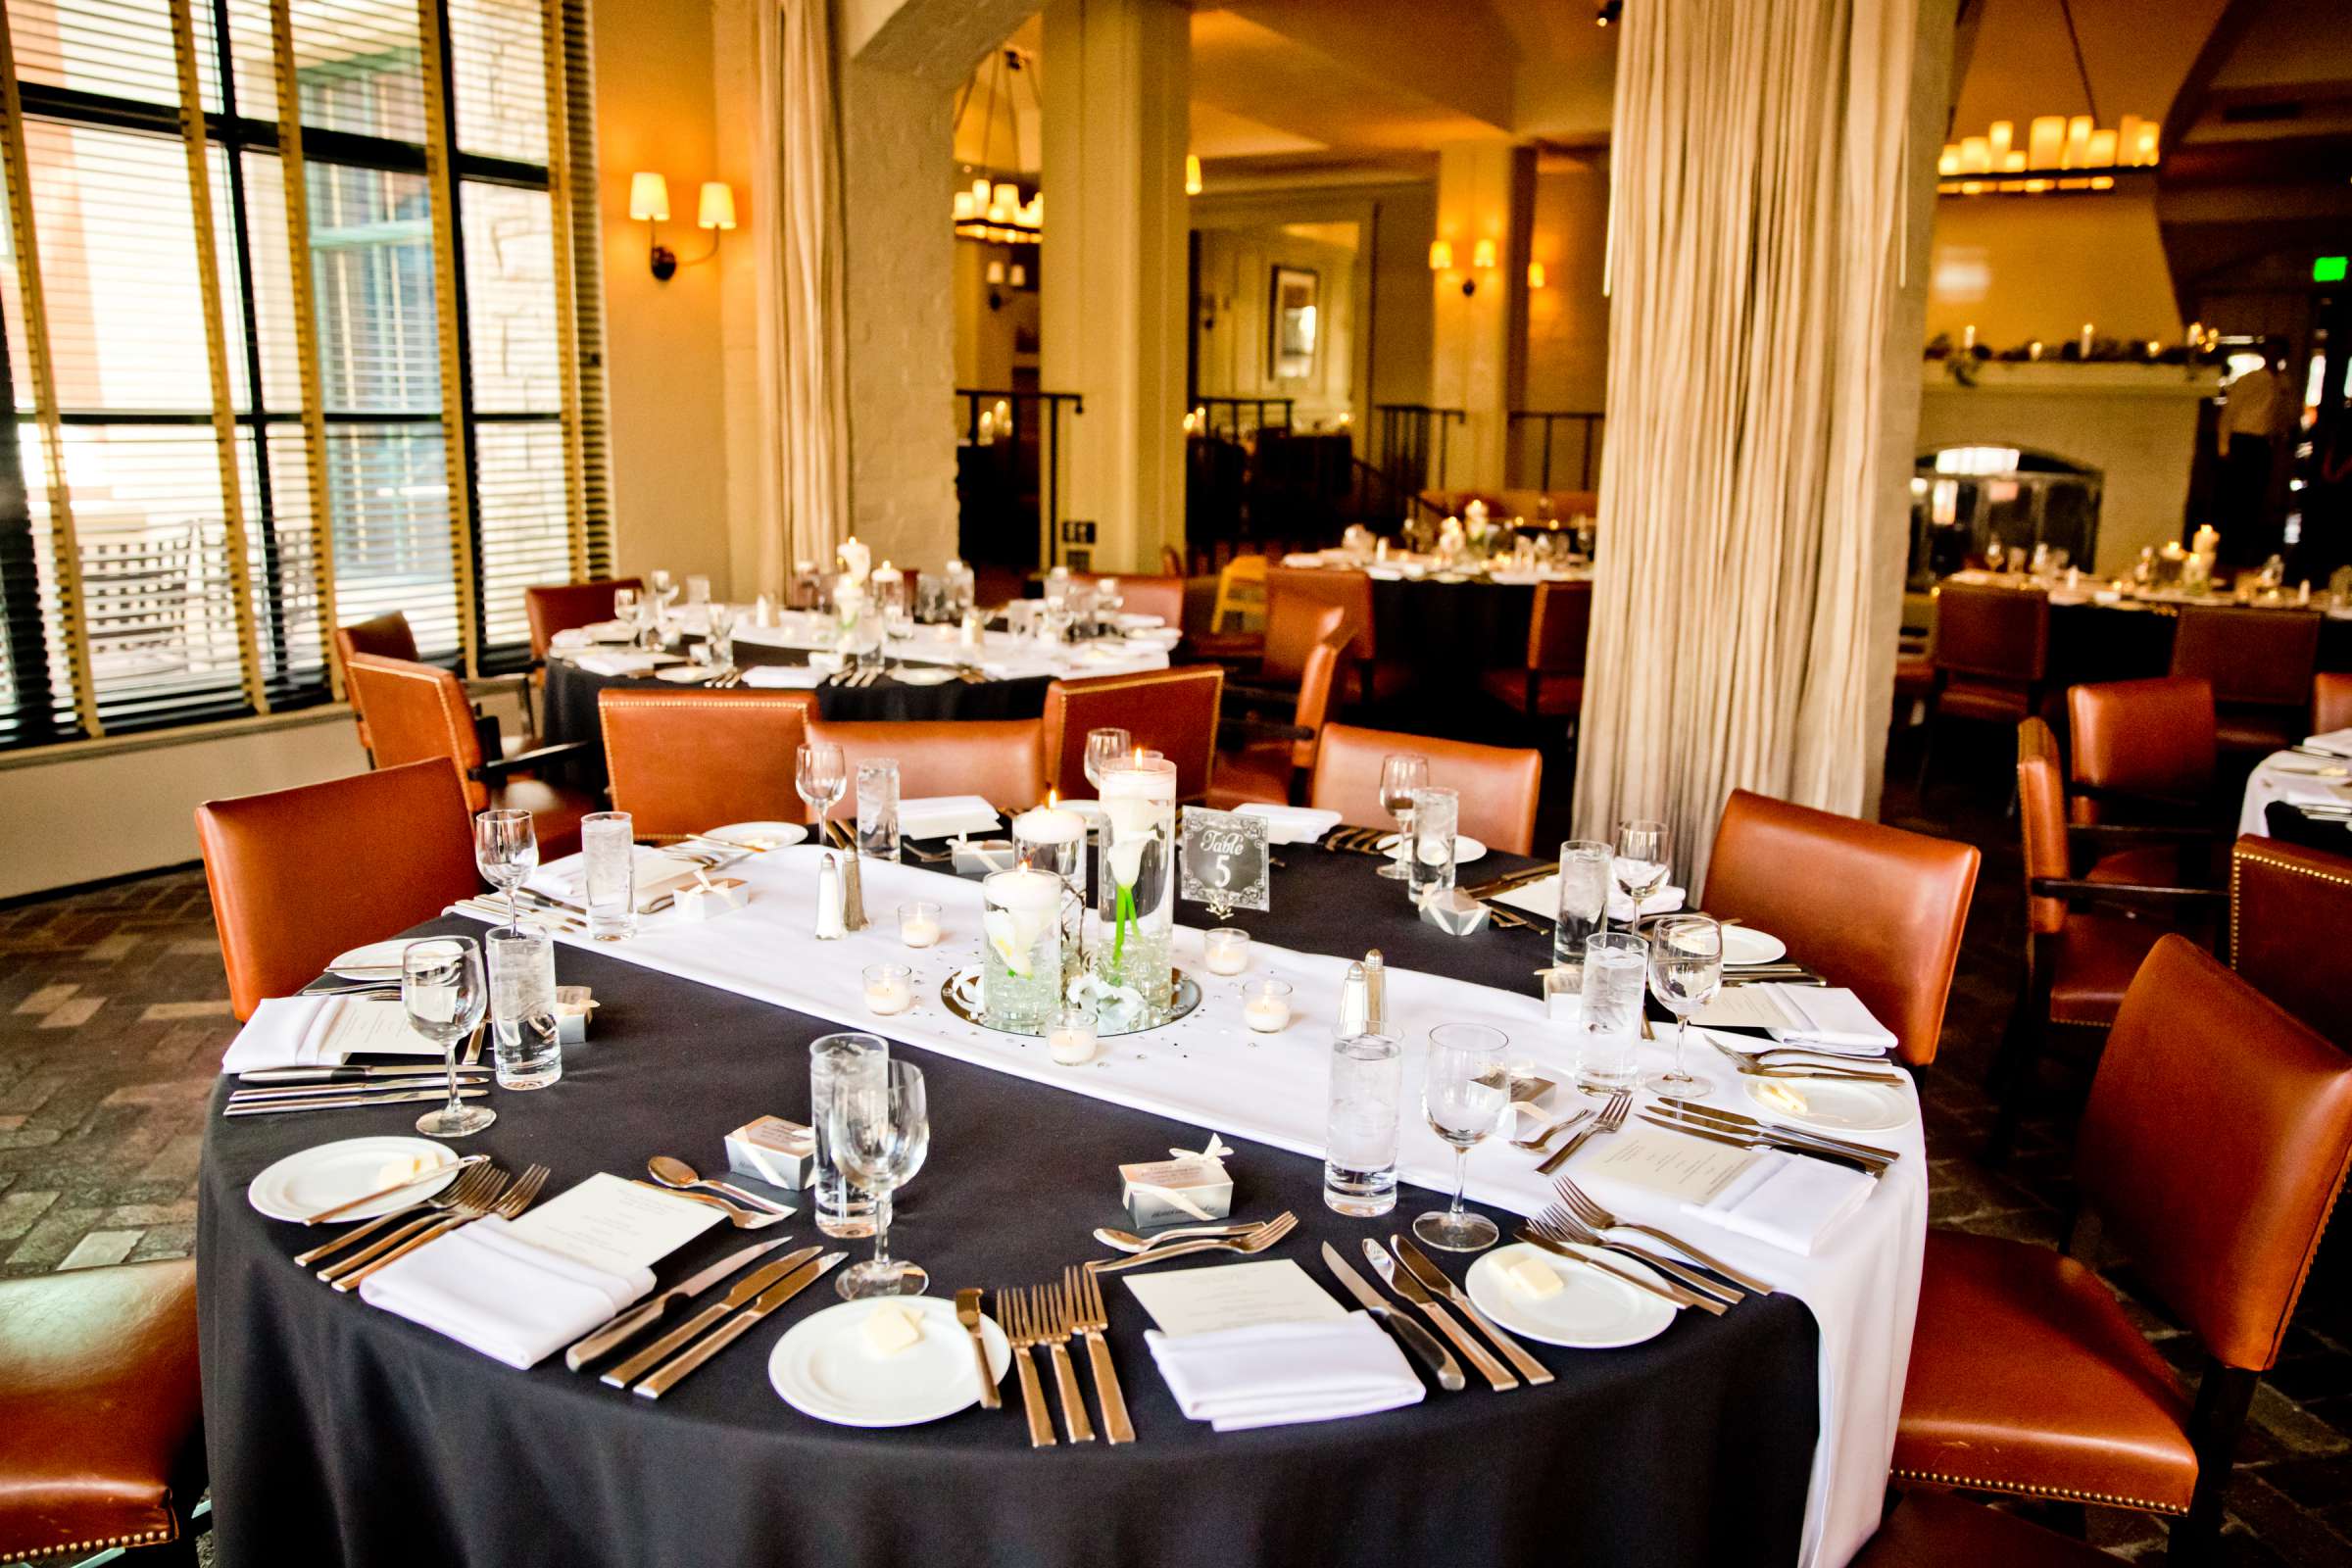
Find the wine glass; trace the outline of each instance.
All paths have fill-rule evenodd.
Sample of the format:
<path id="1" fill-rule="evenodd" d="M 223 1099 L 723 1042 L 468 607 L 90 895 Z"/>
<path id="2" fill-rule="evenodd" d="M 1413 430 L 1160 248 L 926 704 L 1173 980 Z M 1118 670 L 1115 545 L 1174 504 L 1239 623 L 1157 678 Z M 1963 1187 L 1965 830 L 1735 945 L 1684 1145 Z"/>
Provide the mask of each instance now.
<path id="1" fill-rule="evenodd" d="M 827 812 L 846 793 L 848 778 L 846 762 L 840 746 L 827 743 L 808 743 L 799 747 L 796 759 L 796 789 L 814 815 L 817 842 L 821 847 L 825 843 L 828 831 Z"/>
<path id="2" fill-rule="evenodd" d="M 481 951 L 472 938 L 433 938 L 409 944 L 402 953 L 402 1001 L 409 1024 L 419 1035 L 442 1046 L 446 1058 L 450 1096 L 447 1106 L 418 1117 L 416 1131 L 431 1137 L 454 1138 L 471 1135 L 496 1121 L 496 1111 L 461 1101 L 457 1073 L 457 1045 L 482 1021 L 488 1000 Z"/>
<path id="3" fill-rule="evenodd" d="M 1091 729 L 1087 734 L 1083 766 L 1086 777 L 1100 794 L 1104 770 L 1110 765 L 1127 757 L 1132 747 L 1132 737 L 1126 729 L 1114 727 Z"/>
<path id="4" fill-rule="evenodd" d="M 517 890 L 540 862 L 533 814 L 525 809 L 492 808 L 476 813 L 473 819 L 476 865 L 484 879 L 506 895 L 510 915 L 509 934 L 518 931 Z"/>
<path id="5" fill-rule="evenodd" d="M 655 596 L 665 605 L 676 589 L 671 573 L 665 570 L 658 569 L 650 573 L 650 582 Z"/>
<path id="6" fill-rule="evenodd" d="M 1497 1126 L 1507 1103 L 1507 1073 L 1502 1054 L 1509 1042 L 1502 1031 L 1483 1024 L 1443 1024 L 1430 1031 L 1423 1100 L 1424 1114 L 1433 1130 L 1456 1151 L 1456 1179 L 1448 1209 L 1425 1213 L 1413 1220 L 1412 1233 L 1426 1245 L 1446 1250 L 1472 1251 L 1494 1245 L 1500 1234 L 1492 1220 L 1462 1208 L 1468 1152 Z"/>
<path id="7" fill-rule="evenodd" d="M 1380 867 L 1377 874 L 1388 879 L 1406 879 L 1410 876 L 1412 792 L 1430 784 L 1428 759 L 1418 754 L 1390 754 L 1383 759 L 1380 788 L 1381 805 L 1398 823 L 1396 848 L 1390 862 Z"/>
<path id="8" fill-rule="evenodd" d="M 1702 914 L 1665 915 L 1653 923 L 1648 934 L 1648 977 L 1651 996 L 1677 1018 L 1674 1063 L 1670 1070 L 1644 1075 L 1643 1086 L 1660 1094 L 1689 1098 L 1703 1095 L 1713 1087 L 1709 1080 L 1688 1071 L 1684 1061 L 1690 1015 L 1712 1001 L 1721 985 L 1723 960 L 1721 927 L 1715 919 Z"/>
<path id="9" fill-rule="evenodd" d="M 918 1173 L 927 1153 L 929 1131 L 924 1075 L 917 1066 L 894 1059 L 885 1064 L 879 1081 L 844 1085 L 832 1096 L 827 1116 L 827 1145 L 832 1157 L 851 1182 L 873 1197 L 875 1249 L 872 1259 L 851 1266 L 838 1277 L 837 1291 L 844 1299 L 924 1293 L 929 1277 L 920 1266 L 889 1257 L 893 1190 Z"/>
<path id="10" fill-rule="evenodd" d="M 1663 822 L 1646 819 L 1633 819 L 1621 822 L 1612 863 L 1612 876 L 1632 903 L 1634 911 L 1628 921 L 1629 929 L 1640 925 L 1642 904 L 1665 885 L 1671 869 L 1667 859 L 1668 830 Z"/>
<path id="11" fill-rule="evenodd" d="M 736 611 L 728 605 L 711 601 L 709 606 L 707 622 L 708 644 L 708 660 L 721 674 L 734 669 L 733 638 L 738 619 Z"/>
<path id="12" fill-rule="evenodd" d="M 897 661 L 903 673 L 906 643 L 913 635 L 914 625 L 912 614 L 902 600 L 893 599 L 885 602 L 882 612 L 882 631 L 889 657 Z"/>
<path id="13" fill-rule="evenodd" d="M 612 591 L 612 611 L 613 618 L 631 626 L 635 624 L 636 609 L 640 596 L 639 591 L 632 587 L 618 587 Z"/>

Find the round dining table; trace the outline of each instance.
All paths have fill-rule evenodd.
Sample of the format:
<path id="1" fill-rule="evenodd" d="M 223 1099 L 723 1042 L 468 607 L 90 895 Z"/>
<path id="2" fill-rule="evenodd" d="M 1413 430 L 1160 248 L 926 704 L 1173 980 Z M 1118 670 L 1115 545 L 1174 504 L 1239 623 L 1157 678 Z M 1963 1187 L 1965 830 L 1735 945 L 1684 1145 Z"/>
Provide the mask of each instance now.
<path id="1" fill-rule="evenodd" d="M 1793 1292 L 1752 1296 L 1718 1318 L 1686 1309 L 1654 1340 L 1605 1351 L 1528 1346 L 1556 1381 L 1497 1394 L 1481 1385 L 1363 1418 L 1221 1433 L 1184 1417 L 1153 1367 L 1139 1304 L 1106 1276 L 1110 1344 L 1138 1440 L 1031 1448 L 1009 1378 L 1004 1406 L 887 1431 L 829 1425 L 795 1412 L 770 1388 L 766 1361 L 781 1333 L 835 1298 L 824 1279 L 656 1403 L 565 1370 L 560 1355 L 521 1372 L 330 1288 L 290 1260 L 320 1233 L 264 1217 L 247 1201 L 246 1184 L 279 1157 L 336 1138 L 407 1131 L 418 1105 L 224 1119 L 218 1097 L 205 1138 L 197 1245 L 204 1392 L 219 1562 L 685 1568 L 715 1564 L 1200 1568 L 1203 1563 L 1771 1564 L 1842 1559 L 1860 1527 L 1808 1525 L 1808 1497 L 1823 1484 L 1825 1400 L 1891 1405 L 1887 1387 L 1832 1388 L 1817 1317 Z M 722 1136 L 762 1114 L 809 1118 L 808 1043 L 845 1025 L 724 987 L 568 941 L 559 949 L 559 980 L 594 989 L 594 1027 L 549 1089 L 496 1094 L 496 1125 L 456 1147 L 513 1169 L 546 1163 L 551 1196 L 598 1172 L 639 1177 L 658 1153 L 722 1172 Z M 1125 1224 L 1117 1165 L 1201 1146 L 1213 1126 L 1125 1104 L 1016 1051 L 1006 1071 L 906 1042 L 886 1018 L 867 1022 L 929 1077 L 929 1158 L 899 1200 L 892 1249 L 928 1268 L 933 1293 L 1041 1283 L 1102 1251 L 1091 1231 Z M 1377 944 L 1392 965 L 1530 996 L 1551 937 L 1532 922 L 1455 938 L 1421 920 L 1366 858 L 1298 844 L 1276 850 L 1272 911 L 1235 915 L 1258 941 L 1300 955 L 1354 956 Z M 1385 1220 L 1346 1219 L 1321 1202 L 1321 1161 L 1227 1128 L 1237 1219 L 1295 1212 L 1298 1229 L 1260 1259 L 1290 1259 L 1333 1291 L 1317 1250 L 1327 1241 L 1362 1272 L 1362 1241 L 1399 1231 L 1441 1196 L 1408 1184 Z M 1319 1083 L 1330 1027 L 1302 1018 L 1283 1035 L 1214 1042 L 1218 1060 L 1260 1052 L 1271 1084 Z M 1213 1056 L 1199 1024 L 1111 1039 L 1093 1072 L 1133 1059 L 1180 1076 Z M 1909 1257 L 1913 1301 L 1925 1175 L 1916 1166 L 1871 1239 Z M 775 985 L 819 984 L 828 950 L 767 934 L 752 944 Z M 947 874 L 906 864 L 868 872 L 868 910 L 880 924 L 907 886 L 950 886 Z M 664 1285 L 750 1240 L 721 1224 L 659 1267 Z M 411 932 L 480 934 L 481 922 L 451 914 Z M 1899 1388 L 1906 1326 L 1874 1383 Z M 760 1237 L 821 1241 L 803 1214 Z M 1847 1479 L 1872 1519 L 1882 1473 Z M 1435 1253 L 1457 1280 L 1468 1258 Z M 1525 864 L 1497 854 L 1478 873 Z"/>

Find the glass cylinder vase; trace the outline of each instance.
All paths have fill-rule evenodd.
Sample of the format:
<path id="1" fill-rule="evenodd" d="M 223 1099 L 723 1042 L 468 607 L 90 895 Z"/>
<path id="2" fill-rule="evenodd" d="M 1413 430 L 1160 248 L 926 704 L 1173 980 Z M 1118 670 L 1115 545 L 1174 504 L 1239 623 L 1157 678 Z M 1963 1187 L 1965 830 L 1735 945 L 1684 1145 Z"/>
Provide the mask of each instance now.
<path id="1" fill-rule="evenodd" d="M 1063 881 L 1049 871 L 1022 867 L 987 875 L 982 881 L 984 944 L 981 976 L 982 1016 L 992 1027 L 1042 1035 L 1054 1019 L 1061 1003 L 1063 984 Z"/>
<path id="2" fill-rule="evenodd" d="M 1131 991 L 1150 1019 L 1163 1018 L 1171 1005 L 1173 970 L 1171 949 L 1175 900 L 1175 838 L 1177 772 L 1174 762 L 1156 756 L 1137 755 L 1104 766 L 1099 792 L 1105 818 L 1103 851 L 1097 905 L 1101 925 L 1093 959 L 1094 974 L 1106 992 L 1105 1006 L 1118 992 Z"/>

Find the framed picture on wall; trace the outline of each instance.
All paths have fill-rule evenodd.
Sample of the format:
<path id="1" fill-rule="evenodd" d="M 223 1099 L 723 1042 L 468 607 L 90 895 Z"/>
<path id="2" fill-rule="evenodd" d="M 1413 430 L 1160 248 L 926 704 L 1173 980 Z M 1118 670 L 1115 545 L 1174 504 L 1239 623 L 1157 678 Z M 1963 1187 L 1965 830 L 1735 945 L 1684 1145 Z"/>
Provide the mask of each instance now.
<path id="1" fill-rule="evenodd" d="M 1269 373 L 1275 380 L 1304 380 L 1313 376 L 1319 345 L 1319 272 L 1277 265 L 1271 269 L 1269 322 Z"/>

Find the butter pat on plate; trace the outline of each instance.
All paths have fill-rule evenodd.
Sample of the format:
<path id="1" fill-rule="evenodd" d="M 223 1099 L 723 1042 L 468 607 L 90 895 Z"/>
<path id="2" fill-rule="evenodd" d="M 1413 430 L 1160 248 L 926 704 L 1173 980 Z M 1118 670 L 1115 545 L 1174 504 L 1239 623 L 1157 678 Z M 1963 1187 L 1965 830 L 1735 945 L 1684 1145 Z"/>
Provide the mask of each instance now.
<path id="1" fill-rule="evenodd" d="M 1513 1293 L 1531 1299 L 1541 1299 L 1557 1294 L 1564 1288 L 1559 1275 L 1545 1263 L 1534 1257 L 1525 1255 L 1514 1258 L 1503 1269 L 1503 1279 Z"/>
<path id="2" fill-rule="evenodd" d="M 880 1303 L 864 1317 L 860 1330 L 866 1351 L 877 1358 L 887 1358 L 901 1354 L 921 1343 L 925 1333 L 922 1320 L 897 1303 L 886 1300 Z"/>

